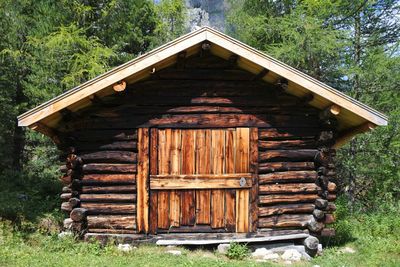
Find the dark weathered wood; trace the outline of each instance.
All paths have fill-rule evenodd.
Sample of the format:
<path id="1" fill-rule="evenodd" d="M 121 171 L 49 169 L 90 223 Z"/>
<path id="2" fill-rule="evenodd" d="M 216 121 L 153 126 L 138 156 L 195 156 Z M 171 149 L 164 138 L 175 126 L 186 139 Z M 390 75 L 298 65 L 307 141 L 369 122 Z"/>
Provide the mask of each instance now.
<path id="1" fill-rule="evenodd" d="M 133 164 L 123 164 L 103 163 L 87 163 L 89 164 L 85 164 L 82 166 L 83 172 L 84 174 L 103 173 L 136 173 L 136 164 L 132 163 Z"/>
<path id="2" fill-rule="evenodd" d="M 259 190 L 260 194 L 269 194 L 288 193 L 316 193 L 321 190 L 315 183 L 297 183 L 289 184 L 285 183 L 283 184 L 275 184 L 261 185 L 259 186 Z"/>
<path id="3" fill-rule="evenodd" d="M 149 163 L 150 159 L 149 158 L 150 132 L 148 128 L 139 128 L 138 131 L 138 156 L 137 189 L 137 224 L 138 232 L 144 233 L 148 233 L 149 229 L 149 186 L 148 188 L 149 180 Z"/>
<path id="4" fill-rule="evenodd" d="M 80 156 L 85 163 L 93 163 L 91 162 L 98 163 L 135 163 L 137 160 L 137 153 L 128 151 L 95 151 L 97 152 L 88 153 L 84 153 L 80 155 Z"/>
<path id="5" fill-rule="evenodd" d="M 259 168 L 258 169 L 260 173 L 271 172 L 295 171 L 314 170 L 315 168 L 314 162 L 265 162 L 259 164 Z"/>
<path id="6" fill-rule="evenodd" d="M 295 149 L 312 148 L 316 148 L 316 143 L 314 139 L 305 139 L 299 140 L 293 139 L 295 140 L 289 140 L 269 141 L 259 141 L 259 148 L 262 149 Z"/>
<path id="7" fill-rule="evenodd" d="M 82 184 L 98 184 L 117 183 L 121 183 L 134 184 L 136 180 L 136 175 L 132 174 L 88 174 L 83 176 L 81 180 Z"/>
<path id="8" fill-rule="evenodd" d="M 312 215 L 300 214 L 282 214 L 284 215 L 279 215 L 259 218 L 259 221 L 258 226 L 261 228 L 272 228 L 289 227 L 306 228 L 308 224 L 308 223 L 312 217 Z"/>
<path id="9" fill-rule="evenodd" d="M 136 194 L 81 194 L 79 199 L 83 202 L 128 202 L 132 203 L 137 200 L 136 199 Z"/>
<path id="10" fill-rule="evenodd" d="M 334 215 L 332 214 L 328 214 L 330 213 L 326 214 L 325 213 L 325 218 L 324 223 L 327 224 L 331 224 L 335 222 L 336 220 Z"/>
<path id="11" fill-rule="evenodd" d="M 237 70 L 231 69 L 233 70 L 225 69 L 218 70 L 200 69 L 185 69 L 181 70 L 171 69 L 165 69 L 158 72 L 158 76 L 160 79 L 171 80 L 205 80 L 209 81 L 214 80 L 219 81 L 228 80 L 243 81 L 247 81 L 252 78 L 252 74 L 248 72 L 241 70 Z"/>
<path id="12" fill-rule="evenodd" d="M 314 216 L 316 220 L 320 221 L 324 219 L 325 215 L 325 212 L 324 211 L 319 209 L 315 209 L 313 212 L 313 216 Z"/>
<path id="13" fill-rule="evenodd" d="M 297 182 L 295 181 L 304 182 L 315 182 L 317 178 L 317 173 L 314 171 L 287 171 L 285 172 L 277 172 L 265 174 L 260 174 L 259 177 L 259 184 L 265 184 L 281 182 Z"/>
<path id="14" fill-rule="evenodd" d="M 126 151 L 136 151 L 137 149 L 137 142 L 133 140 L 131 141 L 114 141 L 106 143 L 102 142 L 103 143 L 97 143 L 85 141 L 86 142 L 77 142 L 74 144 L 78 147 L 79 151 L 93 151 L 106 150 L 110 150 L 121 151 L 119 150 Z"/>
<path id="15" fill-rule="evenodd" d="M 87 214 L 87 210 L 84 208 L 75 208 L 71 211 L 70 216 L 70 217 L 73 221 L 78 222 L 80 222 L 84 220 L 85 219 Z"/>
<path id="16" fill-rule="evenodd" d="M 318 198 L 317 200 L 316 198 L 315 205 L 316 207 L 320 209 L 326 209 L 326 208 L 328 205 L 328 201 L 324 199 Z"/>
<path id="17" fill-rule="evenodd" d="M 318 250 L 319 241 L 318 238 L 317 238 L 313 236 L 308 236 L 303 242 L 304 245 L 307 253 L 312 256 L 315 256 Z"/>
<path id="18" fill-rule="evenodd" d="M 336 232 L 335 234 L 335 229 L 333 228 L 324 228 L 323 230 L 322 228 L 320 235 L 323 237 L 331 237 L 335 236 Z"/>
<path id="19" fill-rule="evenodd" d="M 87 222 L 89 230 L 89 232 L 91 228 L 101 228 L 122 229 L 130 229 L 134 230 L 136 229 L 135 216 L 110 215 L 103 215 L 101 216 L 87 216 Z"/>
<path id="20" fill-rule="evenodd" d="M 60 195 L 60 199 L 63 201 L 67 201 L 72 197 L 72 193 L 64 193 Z"/>
<path id="21" fill-rule="evenodd" d="M 133 129 L 123 130 L 112 129 L 108 130 L 102 129 L 104 130 L 82 130 L 65 133 L 65 135 L 70 136 L 75 140 L 83 142 L 88 142 L 113 140 L 120 141 L 137 140 L 137 134 L 136 130 Z"/>
<path id="22" fill-rule="evenodd" d="M 65 212 L 70 212 L 73 208 L 73 206 L 68 202 L 63 202 L 61 205 L 61 210 Z"/>
<path id="23" fill-rule="evenodd" d="M 93 214 L 135 214 L 136 212 L 136 206 L 135 204 L 131 204 L 125 203 L 127 204 L 115 203 L 94 203 L 85 202 L 81 203 L 81 208 L 84 208 L 88 214 L 92 215 Z"/>
<path id="24" fill-rule="evenodd" d="M 318 153 L 319 155 L 319 151 L 315 149 L 301 149 L 297 150 L 275 150 L 263 151 L 259 153 L 259 160 L 262 161 L 311 161 L 315 158 Z"/>
<path id="25" fill-rule="evenodd" d="M 313 204 L 309 203 L 303 203 L 301 204 L 291 204 L 281 205 L 262 207 L 258 207 L 259 211 L 258 216 L 261 217 L 291 213 L 295 214 L 302 213 L 306 213 L 311 214 L 313 211 L 315 207 Z"/>
<path id="26" fill-rule="evenodd" d="M 135 185 L 131 185 L 127 184 L 129 185 L 105 185 L 101 186 L 97 185 L 86 185 L 82 186 L 81 191 L 81 193 L 136 193 L 136 187 Z"/>
<path id="27" fill-rule="evenodd" d="M 175 128 L 202 128 L 206 127 L 215 128 L 225 127 L 234 125 L 238 127 L 309 127 L 313 128 L 318 126 L 318 122 L 311 117 L 282 115 L 270 115 L 260 114 L 256 115 L 250 114 L 166 114 L 163 116 L 129 116 L 125 117 L 121 116 L 117 118 L 98 118 L 84 119 L 70 123 L 70 127 L 75 128 L 97 128 L 100 124 L 103 129 L 112 128 L 119 128 L 123 129 L 133 127 L 152 127 Z M 198 104 L 203 105 L 202 101 L 198 100 Z M 220 99 L 213 99 L 216 101 L 223 101 Z M 229 104 L 227 100 L 227 105 Z"/>
<path id="28" fill-rule="evenodd" d="M 268 204 L 287 203 L 313 203 L 319 196 L 316 194 L 305 194 L 279 195 L 274 195 L 270 194 L 272 195 L 260 195 L 259 198 L 259 203 L 262 204 Z"/>
<path id="29" fill-rule="evenodd" d="M 252 188 L 250 194 L 250 232 L 257 232 L 258 218 L 259 213 L 258 208 L 259 182 L 258 171 L 259 167 L 258 166 L 258 128 L 251 128 L 250 131 L 250 137 L 249 135 L 250 140 L 249 155 L 250 171 L 252 174 Z"/>
<path id="30" fill-rule="evenodd" d="M 317 221 L 313 216 L 310 217 L 313 217 L 309 220 L 308 225 L 308 229 L 312 232 L 318 233 L 319 232 L 324 228 L 324 223 L 322 222 Z"/>
<path id="31" fill-rule="evenodd" d="M 285 128 L 284 127 L 280 128 L 259 129 L 259 139 L 262 140 L 269 140 L 292 139 L 310 139 L 315 138 L 315 137 L 320 131 L 319 127 L 312 128 L 304 127 L 289 127 Z"/>
<path id="32" fill-rule="evenodd" d="M 331 212 L 337 211 L 336 210 L 336 205 L 333 203 L 328 203 L 327 208 L 326 206 L 326 211 Z"/>

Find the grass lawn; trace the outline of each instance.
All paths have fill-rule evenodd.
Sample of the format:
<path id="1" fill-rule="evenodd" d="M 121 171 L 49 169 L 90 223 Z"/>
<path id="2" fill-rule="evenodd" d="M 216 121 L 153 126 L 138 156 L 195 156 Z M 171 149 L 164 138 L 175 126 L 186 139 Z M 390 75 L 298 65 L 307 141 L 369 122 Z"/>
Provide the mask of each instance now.
<path id="1" fill-rule="evenodd" d="M 177 248 L 183 252 L 183 256 L 175 256 L 166 253 L 167 248 L 145 245 L 126 253 L 119 251 L 112 245 L 103 247 L 95 243 L 87 243 L 76 241 L 72 238 L 59 239 L 56 234 L 40 233 L 40 228 L 32 233 L 20 227 L 17 231 L 14 226 L 4 221 L 1 225 L 0 246 L 0 266 L 208 266 L 279 266 L 286 265 L 282 262 L 274 263 L 258 263 L 248 258 L 244 260 L 231 260 L 213 251 L 199 250 L 192 251 L 182 248 Z M 326 266 L 400 266 L 400 216 L 396 214 L 390 216 L 379 214 L 365 214 L 342 219 L 336 226 L 337 232 L 337 237 L 325 241 L 327 245 L 322 256 L 316 257 L 310 262 L 301 262 L 290 266 L 311 266 L 315 265 Z M 355 253 L 343 253 L 343 247 L 349 247 L 355 250 Z"/>

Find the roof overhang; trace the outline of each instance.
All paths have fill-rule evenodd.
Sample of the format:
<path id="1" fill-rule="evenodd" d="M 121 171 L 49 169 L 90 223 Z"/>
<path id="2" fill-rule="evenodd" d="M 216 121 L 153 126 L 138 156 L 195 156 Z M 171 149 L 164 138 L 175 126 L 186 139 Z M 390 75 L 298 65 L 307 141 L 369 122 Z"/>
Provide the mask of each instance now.
<path id="1" fill-rule="evenodd" d="M 288 81 L 287 93 L 300 97 L 312 94 L 314 98 L 309 104 L 322 110 L 334 105 L 339 106 L 342 110 L 337 117 L 341 124 L 340 131 L 349 136 L 350 132 L 359 133 L 359 128 L 367 123 L 371 125 L 363 128 L 368 130 L 376 126 L 387 125 L 388 119 L 385 115 L 331 87 L 239 41 L 208 27 L 204 27 L 196 31 L 192 32 L 132 60 L 109 71 L 70 90 L 26 112 L 18 117 L 18 125 L 34 128 L 39 124 L 55 128 L 57 120 L 56 114 L 66 108 L 71 111 L 80 109 L 90 104 L 90 100 L 94 95 L 100 97 L 114 93 L 112 86 L 122 80 L 132 83 L 147 77 L 154 68 L 161 69 L 169 66 L 176 62 L 177 54 L 182 51 L 186 51 L 186 57 L 198 52 L 203 42 L 207 41 L 211 43 L 211 53 L 221 57 L 227 59 L 233 54 L 238 56 L 237 64 L 243 69 L 256 74 L 266 69 L 270 72 L 263 78 L 266 82 L 275 83 L 282 78 Z"/>

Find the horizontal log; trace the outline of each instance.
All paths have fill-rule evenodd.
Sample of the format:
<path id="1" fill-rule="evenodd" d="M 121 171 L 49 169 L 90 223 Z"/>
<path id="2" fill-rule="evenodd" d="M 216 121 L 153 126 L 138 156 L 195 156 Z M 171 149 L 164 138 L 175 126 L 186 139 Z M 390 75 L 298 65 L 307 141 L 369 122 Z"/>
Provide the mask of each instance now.
<path id="1" fill-rule="evenodd" d="M 323 237 L 331 237 L 335 236 L 336 232 L 335 234 L 335 229 L 333 228 L 326 228 L 322 229 L 322 230 L 320 234 Z"/>
<path id="2" fill-rule="evenodd" d="M 264 205 L 269 205 L 281 203 L 297 203 L 295 202 L 302 203 L 313 203 L 319 196 L 316 194 L 301 194 L 281 195 L 274 195 L 270 194 L 272 195 L 260 195 L 259 198 L 259 204 Z"/>
<path id="3" fill-rule="evenodd" d="M 73 221 L 78 222 L 80 222 L 84 220 L 85 219 L 87 214 L 87 210 L 83 208 L 75 208 L 71 211 L 70 216 L 70 217 Z"/>
<path id="4" fill-rule="evenodd" d="M 327 208 L 328 204 L 328 201 L 325 199 L 318 198 L 317 200 L 316 198 L 315 204 L 316 208 L 320 209 L 324 209 L 323 210 Z"/>
<path id="5" fill-rule="evenodd" d="M 96 214 L 135 214 L 136 212 L 136 205 L 134 204 L 128 204 L 106 203 L 91 203 L 85 202 L 81 204 L 81 207 L 87 210 L 87 213 L 91 215 Z"/>
<path id="6" fill-rule="evenodd" d="M 277 172 L 265 174 L 260 174 L 259 177 L 259 184 L 264 184 L 280 182 L 289 182 L 298 181 L 311 182 L 315 182 L 317 178 L 317 174 L 316 171 L 287 171 L 285 172 Z"/>
<path id="7" fill-rule="evenodd" d="M 325 226 L 323 222 L 320 222 L 315 219 L 313 215 L 308 224 L 308 228 L 311 232 L 315 233 L 319 233 L 324 227 Z"/>
<path id="8" fill-rule="evenodd" d="M 101 228 L 122 229 L 128 229 L 135 230 L 136 228 L 136 220 L 135 216 L 131 216 L 111 215 L 105 215 L 103 216 L 87 216 L 87 225 L 88 223 L 89 233 L 91 228 Z"/>
<path id="9" fill-rule="evenodd" d="M 136 173 L 136 164 L 123 164 L 103 163 L 87 163 L 89 164 L 84 164 L 82 167 L 84 175 L 85 174 L 90 174 L 97 173 L 95 174 L 102 173 Z"/>
<path id="10" fill-rule="evenodd" d="M 313 204 L 307 203 L 303 203 L 299 204 L 292 204 L 280 205 L 264 207 L 259 207 L 258 210 L 258 216 L 261 217 L 269 216 L 274 215 L 286 214 L 290 213 L 294 214 L 299 213 L 307 213 L 311 214 L 313 211 L 315 207 Z"/>
<path id="11" fill-rule="evenodd" d="M 258 227 L 263 228 L 274 228 L 291 227 L 306 228 L 309 222 L 313 216 L 312 215 L 300 214 L 284 214 L 282 215 L 278 215 L 269 217 L 265 217 L 259 218 L 258 223 Z"/>
<path id="12" fill-rule="evenodd" d="M 259 188 L 259 193 L 262 194 L 270 194 L 289 193 L 316 193 L 320 191 L 321 189 L 314 183 L 302 183 L 288 184 L 284 183 L 286 184 L 276 184 L 260 185 Z"/>
<path id="13" fill-rule="evenodd" d="M 89 115 L 101 118 L 123 117 L 127 114 L 134 115 L 147 115 L 151 114 L 155 115 L 166 114 L 191 114 L 214 113 L 249 114 L 265 114 L 274 115 L 301 114 L 308 115 L 315 114 L 310 108 L 298 107 L 297 106 L 291 107 L 282 107 L 278 106 L 264 107 L 244 107 L 224 106 L 194 105 L 172 106 L 138 106 L 134 104 L 127 104 L 110 108 L 97 110 L 94 111 Z"/>
<path id="14" fill-rule="evenodd" d="M 84 162 L 85 163 L 135 163 L 137 160 L 137 153 L 128 151 L 97 151 L 99 152 L 85 153 L 81 154 L 80 156 Z"/>
<path id="15" fill-rule="evenodd" d="M 63 185 L 68 185 L 72 182 L 72 178 L 71 175 L 64 175 L 60 177 L 60 180 Z"/>
<path id="16" fill-rule="evenodd" d="M 92 142 L 87 141 L 83 142 L 75 142 L 75 145 L 79 151 L 92 151 L 105 150 L 126 151 L 136 151 L 137 149 L 137 141 L 132 140 L 134 141 L 114 141 L 106 143 Z"/>
<path id="17" fill-rule="evenodd" d="M 83 176 L 81 180 L 82 184 L 113 183 L 121 183 L 134 184 L 136 180 L 136 175 L 134 174 L 87 174 Z"/>
<path id="18" fill-rule="evenodd" d="M 69 202 L 72 208 L 78 207 L 80 204 L 80 199 L 75 197 L 74 198 L 70 198 L 68 202 Z"/>
<path id="19" fill-rule="evenodd" d="M 336 210 L 336 205 L 334 203 L 330 202 L 330 204 L 329 202 L 326 208 L 326 211 L 331 212 L 337 211 Z"/>
<path id="20" fill-rule="evenodd" d="M 134 230 L 115 229 L 102 229 L 90 228 L 89 231 L 89 233 L 94 233 L 111 234 L 136 234 L 136 231 Z M 137 234 L 140 235 L 142 239 L 143 237 L 143 235 L 141 234 Z"/>
<path id="21" fill-rule="evenodd" d="M 258 169 L 259 173 L 270 172 L 274 172 L 293 171 L 314 170 L 315 168 L 314 162 L 265 162 L 263 163 L 259 163 L 259 167 Z"/>
<path id="22" fill-rule="evenodd" d="M 135 193 L 136 191 L 136 186 L 134 185 L 120 185 L 106 186 L 90 185 L 86 185 L 81 187 L 81 193 Z"/>
<path id="23" fill-rule="evenodd" d="M 100 141 L 113 140 L 120 141 L 137 140 L 137 133 L 136 129 L 119 130 L 111 129 L 109 130 L 85 130 L 75 131 L 64 133 L 65 136 L 69 137 L 75 141 L 89 142 Z"/>
<path id="24" fill-rule="evenodd" d="M 61 205 L 61 210 L 65 212 L 70 212 L 73 208 L 73 207 L 70 202 L 63 202 Z"/>
<path id="25" fill-rule="evenodd" d="M 325 218 L 324 223 L 327 224 L 331 224 L 335 222 L 336 220 L 334 215 L 332 214 L 325 214 Z"/>
<path id="26" fill-rule="evenodd" d="M 250 80 L 252 79 L 253 75 L 252 73 L 243 70 L 235 69 L 220 69 L 216 70 L 204 69 L 175 69 L 167 68 L 158 72 L 157 73 L 157 77 L 162 80 L 167 79 L 168 81 L 173 80 L 189 80 L 187 84 L 183 84 L 190 88 L 189 83 L 196 84 L 200 82 L 196 80 L 201 80 L 200 85 L 204 85 L 203 80 L 208 81 L 215 81 L 207 83 L 213 85 L 217 80 L 217 82 L 228 81 L 247 81 L 247 84 L 251 84 Z M 142 84 L 146 86 L 146 83 Z M 171 89 L 175 88 L 171 86 Z M 199 88 L 204 88 L 203 86 Z M 183 89 L 179 88 L 181 90 Z"/>
<path id="27" fill-rule="evenodd" d="M 151 105 L 160 106 L 164 105 L 168 106 L 173 105 L 201 105 L 205 104 L 214 105 L 224 105 L 247 106 L 259 106 L 263 107 L 268 106 L 275 106 L 278 101 L 280 106 L 295 106 L 297 102 L 296 98 L 289 96 L 285 95 L 272 98 L 271 97 L 249 96 L 245 97 L 241 96 L 228 96 L 224 97 L 204 96 L 174 96 L 168 95 L 166 96 L 154 96 L 150 97 L 146 96 L 138 96 L 133 99 L 129 99 L 129 103 L 134 103 L 140 105 Z"/>
<path id="28" fill-rule="evenodd" d="M 320 128 L 318 127 L 313 128 L 305 127 L 307 128 L 301 127 L 294 128 L 290 127 L 284 127 L 280 128 L 275 128 L 259 129 L 259 140 L 273 140 L 296 139 L 312 139 L 320 133 Z"/>
<path id="29" fill-rule="evenodd" d="M 79 199 L 83 202 L 125 202 L 132 203 L 137 200 L 136 199 L 136 194 L 81 194 Z"/>
<path id="30" fill-rule="evenodd" d="M 310 236 L 305 239 L 304 238 L 303 244 L 305 248 L 307 254 L 308 254 L 313 257 L 318 253 L 319 240 L 317 237 L 313 236 L 310 235 Z"/>
<path id="31" fill-rule="evenodd" d="M 337 187 L 335 183 L 331 182 L 329 182 L 327 188 L 330 193 L 332 193 L 336 192 Z"/>
<path id="32" fill-rule="evenodd" d="M 325 212 L 324 211 L 319 209 L 315 209 L 313 212 L 313 215 L 315 219 L 319 221 L 323 220 L 325 216 Z"/>
<path id="33" fill-rule="evenodd" d="M 336 200 L 337 197 L 336 194 L 328 194 L 328 195 L 326 199 L 330 201 L 332 201 Z"/>
<path id="34" fill-rule="evenodd" d="M 72 193 L 64 193 L 60 195 L 60 199 L 63 201 L 67 201 L 72 197 Z"/>
<path id="35" fill-rule="evenodd" d="M 283 140 L 263 141 L 259 141 L 258 147 L 263 150 L 268 149 L 295 149 L 310 148 L 314 148 L 318 147 L 314 139 L 302 139 L 298 140 L 294 139 L 295 140 Z"/>
<path id="36" fill-rule="evenodd" d="M 62 189 L 62 193 L 71 193 L 72 191 L 71 187 L 69 186 L 64 186 Z"/>
<path id="37" fill-rule="evenodd" d="M 272 150 L 259 152 L 259 161 L 263 162 L 264 161 L 310 161 L 314 160 L 319 151 L 315 149 L 301 149 L 297 150 Z"/>

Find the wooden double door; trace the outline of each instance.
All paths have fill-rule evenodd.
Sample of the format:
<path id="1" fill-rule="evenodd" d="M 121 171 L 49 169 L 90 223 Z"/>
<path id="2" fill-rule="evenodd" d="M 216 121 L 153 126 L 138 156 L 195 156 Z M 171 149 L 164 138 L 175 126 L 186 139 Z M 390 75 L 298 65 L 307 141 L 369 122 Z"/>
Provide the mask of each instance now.
<path id="1" fill-rule="evenodd" d="M 174 232 L 249 232 L 249 206 L 250 189 L 252 185 L 252 175 L 250 171 L 249 153 L 250 145 L 250 128 L 231 128 L 227 129 L 150 129 L 149 134 L 149 208 L 149 233 Z"/>

